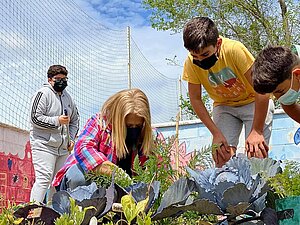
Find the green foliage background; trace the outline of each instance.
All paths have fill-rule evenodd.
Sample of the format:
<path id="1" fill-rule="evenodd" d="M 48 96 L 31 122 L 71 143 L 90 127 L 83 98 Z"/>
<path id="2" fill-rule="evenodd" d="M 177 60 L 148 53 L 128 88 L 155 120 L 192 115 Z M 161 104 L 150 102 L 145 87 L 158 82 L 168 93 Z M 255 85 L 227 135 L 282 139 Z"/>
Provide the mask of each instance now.
<path id="1" fill-rule="evenodd" d="M 207 16 L 214 20 L 218 27 L 220 33 L 226 37 L 235 39 L 241 41 L 250 51 L 254 55 L 268 44 L 277 45 L 291 46 L 292 43 L 296 44 L 300 42 L 300 28 L 299 24 L 300 16 L 300 0 L 208 0 L 201 0 L 197 1 L 191 0 L 143 0 L 144 7 L 152 12 L 150 19 L 152 27 L 161 30 L 168 30 L 176 32 L 181 32 L 184 25 L 188 20 L 196 16 Z"/>

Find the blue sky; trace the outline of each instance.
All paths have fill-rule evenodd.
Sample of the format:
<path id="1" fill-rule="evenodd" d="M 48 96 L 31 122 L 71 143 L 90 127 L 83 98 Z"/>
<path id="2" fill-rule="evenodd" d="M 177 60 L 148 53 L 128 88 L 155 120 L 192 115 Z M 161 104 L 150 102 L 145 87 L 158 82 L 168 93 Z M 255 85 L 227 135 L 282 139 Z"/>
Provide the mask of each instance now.
<path id="1" fill-rule="evenodd" d="M 158 31 L 152 28 L 151 27 L 149 19 L 151 12 L 144 9 L 140 0 L 73 0 L 83 11 L 101 24 L 113 29 L 126 29 L 127 25 L 131 27 L 131 33 L 134 40 L 146 58 L 157 70 L 166 76 L 172 78 L 180 78 L 183 68 L 169 65 L 167 60 L 165 58 L 172 58 L 176 55 L 178 62 L 182 64 L 186 56 L 187 52 L 183 47 L 182 34 L 173 34 L 167 31 Z"/>

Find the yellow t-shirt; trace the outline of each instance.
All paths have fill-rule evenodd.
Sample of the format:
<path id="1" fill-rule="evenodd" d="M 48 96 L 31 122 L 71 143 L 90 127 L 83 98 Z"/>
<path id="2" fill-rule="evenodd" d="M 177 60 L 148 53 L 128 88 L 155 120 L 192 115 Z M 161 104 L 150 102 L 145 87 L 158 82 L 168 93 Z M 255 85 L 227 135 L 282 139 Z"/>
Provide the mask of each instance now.
<path id="1" fill-rule="evenodd" d="M 248 104 L 254 101 L 255 95 L 255 91 L 244 75 L 252 65 L 255 59 L 242 43 L 237 41 L 222 37 L 222 41 L 219 58 L 213 67 L 208 70 L 203 69 L 193 63 L 193 57 L 189 54 L 185 61 L 183 73 L 183 79 L 190 83 L 203 85 L 207 92 L 214 102 L 214 106 L 221 105 L 236 106 L 240 106 Z"/>

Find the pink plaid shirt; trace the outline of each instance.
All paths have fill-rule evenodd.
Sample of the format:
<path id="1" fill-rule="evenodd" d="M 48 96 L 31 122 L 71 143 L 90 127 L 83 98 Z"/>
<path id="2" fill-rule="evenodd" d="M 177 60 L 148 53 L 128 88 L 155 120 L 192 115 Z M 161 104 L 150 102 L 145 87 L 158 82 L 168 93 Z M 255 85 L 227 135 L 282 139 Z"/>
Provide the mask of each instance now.
<path id="1" fill-rule="evenodd" d="M 52 185 L 54 186 L 58 186 L 69 168 L 73 165 L 79 163 L 83 170 L 86 172 L 93 169 L 105 161 L 109 161 L 117 165 L 118 161 L 116 153 L 116 149 L 112 147 L 111 132 L 111 127 L 110 123 L 107 127 L 104 119 L 101 124 L 99 114 L 96 114 L 89 119 L 86 124 L 83 130 L 79 136 L 74 149 L 74 153 L 69 155 L 64 165 L 58 172 L 55 176 Z M 142 152 L 142 148 L 138 152 L 140 162 L 142 164 L 148 159 Z M 136 155 L 135 152 L 132 156 L 132 165 Z"/>

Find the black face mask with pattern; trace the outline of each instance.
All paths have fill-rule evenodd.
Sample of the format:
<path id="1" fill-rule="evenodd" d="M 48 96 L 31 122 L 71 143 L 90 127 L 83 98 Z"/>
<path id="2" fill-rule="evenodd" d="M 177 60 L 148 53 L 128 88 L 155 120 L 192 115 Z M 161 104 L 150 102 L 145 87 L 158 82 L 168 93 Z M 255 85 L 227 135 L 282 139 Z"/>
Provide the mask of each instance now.
<path id="1" fill-rule="evenodd" d="M 53 87 L 53 89 L 57 92 L 62 92 L 68 85 L 66 80 L 59 79 L 61 80 L 55 80 Z"/>
<path id="2" fill-rule="evenodd" d="M 210 69 L 213 65 L 214 66 L 218 59 L 217 55 L 216 54 L 218 53 L 215 53 L 211 55 L 211 56 L 204 59 L 200 61 L 201 60 L 193 60 L 193 63 L 203 69 L 206 70 Z"/>
<path id="3" fill-rule="evenodd" d="M 141 132 L 141 128 L 137 127 L 133 128 L 127 128 L 127 134 L 126 139 L 125 141 L 127 145 L 130 145 L 137 144 L 137 142 L 140 136 Z"/>

